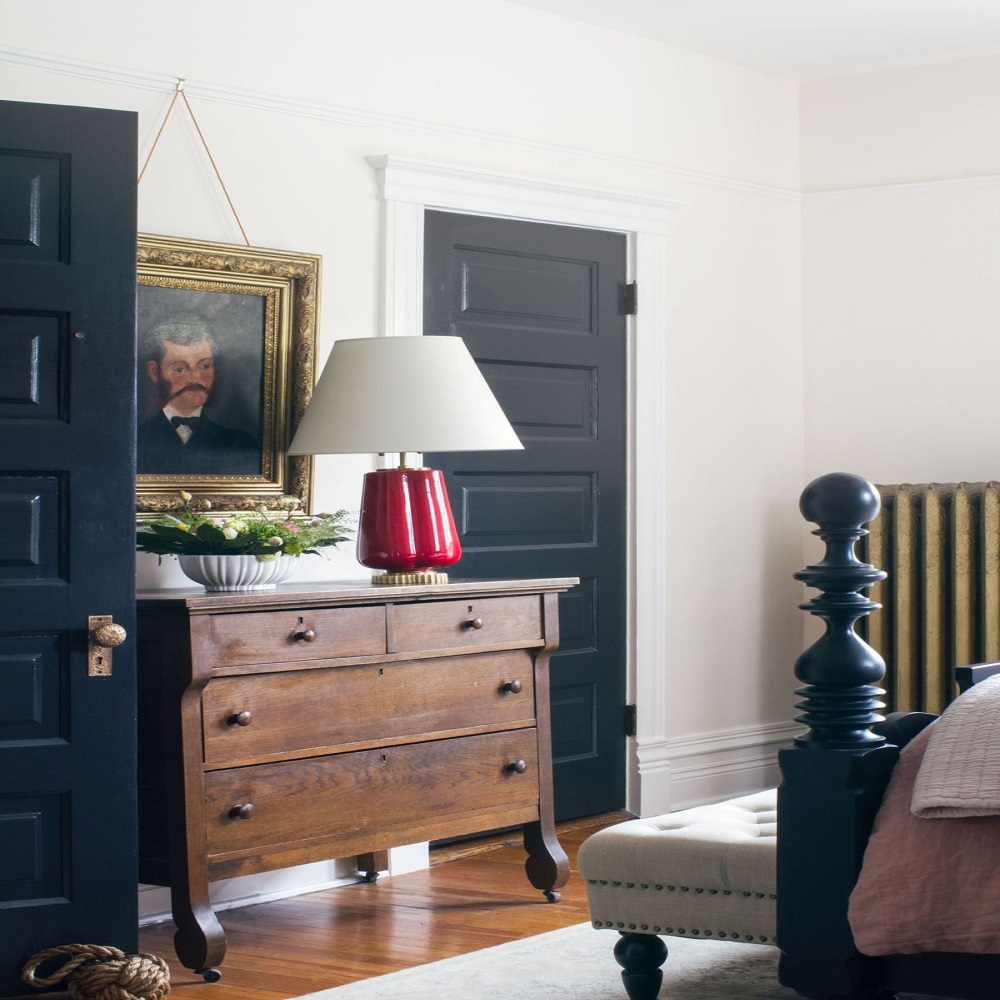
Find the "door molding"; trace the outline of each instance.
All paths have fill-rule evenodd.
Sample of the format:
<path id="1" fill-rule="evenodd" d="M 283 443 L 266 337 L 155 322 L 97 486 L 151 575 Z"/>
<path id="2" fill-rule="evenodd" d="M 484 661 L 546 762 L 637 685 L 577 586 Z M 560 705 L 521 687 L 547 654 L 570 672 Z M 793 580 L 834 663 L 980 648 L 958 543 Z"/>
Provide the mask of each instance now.
<path id="1" fill-rule="evenodd" d="M 629 280 L 639 282 L 640 314 L 629 317 L 628 342 L 627 569 L 627 685 L 639 709 L 634 754 L 627 754 L 628 807 L 645 816 L 670 809 L 670 769 L 663 767 L 663 748 L 667 745 L 668 663 L 665 613 L 668 590 L 666 563 L 666 409 L 664 397 L 667 337 L 669 333 L 667 244 L 671 215 L 684 201 L 619 191 L 566 184 L 545 179 L 495 173 L 384 155 L 367 158 L 376 174 L 381 210 L 379 335 L 415 335 L 422 330 L 424 211 L 430 209 L 623 232 L 627 236 Z"/>

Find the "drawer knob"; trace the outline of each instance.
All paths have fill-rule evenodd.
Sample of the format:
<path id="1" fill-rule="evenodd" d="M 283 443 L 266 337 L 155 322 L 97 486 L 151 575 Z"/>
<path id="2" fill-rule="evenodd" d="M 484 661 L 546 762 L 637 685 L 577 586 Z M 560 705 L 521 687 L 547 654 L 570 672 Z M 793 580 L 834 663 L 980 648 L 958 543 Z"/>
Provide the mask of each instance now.
<path id="1" fill-rule="evenodd" d="M 508 763 L 506 770 L 513 773 L 522 774 L 526 772 L 527 768 L 527 762 L 523 759 L 518 759 Z"/>
<path id="2" fill-rule="evenodd" d="M 245 820 L 251 818 L 254 812 L 254 807 L 252 803 L 245 803 L 234 807 L 230 810 L 229 815 L 232 820 L 241 819 Z"/>
<path id="3" fill-rule="evenodd" d="M 468 620 L 464 623 L 466 628 L 470 628 L 478 630 L 483 628 L 484 622 L 479 616 Z"/>
<path id="4" fill-rule="evenodd" d="M 234 725 L 244 727 L 249 726 L 253 720 L 253 713 L 248 710 L 244 710 L 230 716 L 227 721 L 230 726 Z"/>
<path id="5" fill-rule="evenodd" d="M 521 692 L 523 689 L 523 684 L 521 680 L 516 679 L 506 683 L 502 686 L 501 691 L 508 692 L 516 694 Z"/>
<path id="6" fill-rule="evenodd" d="M 317 632 L 311 628 L 307 628 L 295 633 L 293 637 L 296 641 L 300 641 L 310 643 L 315 641 L 318 636 Z"/>

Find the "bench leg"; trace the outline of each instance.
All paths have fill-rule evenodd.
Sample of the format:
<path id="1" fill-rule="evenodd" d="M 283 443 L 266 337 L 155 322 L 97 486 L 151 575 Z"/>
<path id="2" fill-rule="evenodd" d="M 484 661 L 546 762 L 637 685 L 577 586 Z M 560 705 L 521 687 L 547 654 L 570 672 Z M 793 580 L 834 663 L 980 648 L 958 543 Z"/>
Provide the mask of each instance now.
<path id="1" fill-rule="evenodd" d="M 667 956 L 667 948 L 661 938 L 654 934 L 623 933 L 614 947 L 614 957 L 623 970 L 621 975 L 627 995 L 632 1000 L 656 1000 L 660 990 L 663 976 L 661 967 Z"/>

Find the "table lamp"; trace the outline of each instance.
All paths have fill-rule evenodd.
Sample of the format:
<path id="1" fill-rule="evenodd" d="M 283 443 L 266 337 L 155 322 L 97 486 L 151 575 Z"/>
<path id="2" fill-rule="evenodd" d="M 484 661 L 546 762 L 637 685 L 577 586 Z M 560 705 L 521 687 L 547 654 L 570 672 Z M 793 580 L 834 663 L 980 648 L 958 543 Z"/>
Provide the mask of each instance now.
<path id="1" fill-rule="evenodd" d="M 461 548 L 441 471 L 414 466 L 416 452 L 505 450 L 523 447 L 461 338 L 455 336 L 404 336 L 337 340 L 290 447 L 290 455 L 317 454 L 399 453 L 399 467 L 374 471 L 365 475 L 357 536 L 357 557 L 361 564 L 378 572 L 371 579 L 376 584 L 447 583 L 448 575 L 443 570 L 461 558 Z"/>

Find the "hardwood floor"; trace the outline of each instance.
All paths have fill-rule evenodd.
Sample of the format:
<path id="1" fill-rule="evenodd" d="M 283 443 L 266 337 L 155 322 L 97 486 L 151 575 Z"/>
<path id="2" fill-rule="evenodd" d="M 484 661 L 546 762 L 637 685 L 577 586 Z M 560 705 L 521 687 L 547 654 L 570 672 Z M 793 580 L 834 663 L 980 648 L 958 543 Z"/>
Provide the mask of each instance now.
<path id="1" fill-rule="evenodd" d="M 208 984 L 176 962 L 172 942 L 174 925 L 168 922 L 141 929 L 139 950 L 156 954 L 170 962 L 172 1000 L 283 1000 L 589 920 L 585 890 L 575 861 L 582 840 L 601 827 L 628 817 L 624 814 L 589 819 L 590 826 L 560 825 L 559 838 L 570 859 L 572 874 L 559 903 L 549 904 L 527 881 L 523 869 L 525 853 L 517 837 L 434 849 L 429 870 L 383 878 L 375 884 L 361 883 L 219 913 L 229 943 L 221 983 Z"/>

